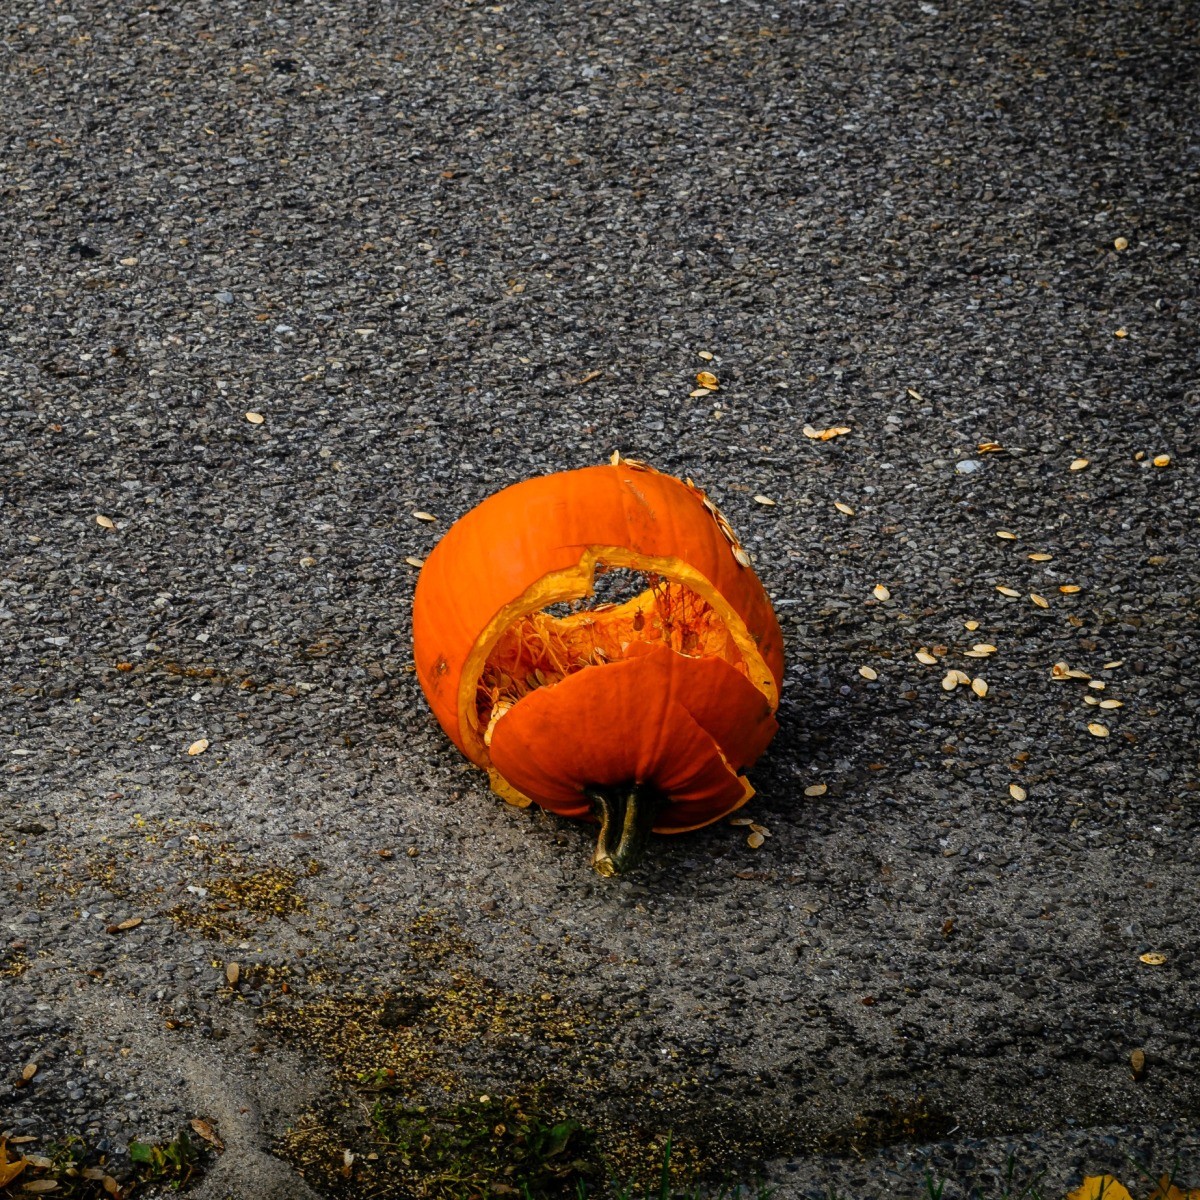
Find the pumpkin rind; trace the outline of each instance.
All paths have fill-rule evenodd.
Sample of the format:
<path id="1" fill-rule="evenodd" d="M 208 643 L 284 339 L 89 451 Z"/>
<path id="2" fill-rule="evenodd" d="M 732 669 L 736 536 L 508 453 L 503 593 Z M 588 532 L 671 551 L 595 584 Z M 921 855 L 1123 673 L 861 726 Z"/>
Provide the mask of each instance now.
<path id="1" fill-rule="evenodd" d="M 418 581 L 413 609 L 414 649 L 418 679 L 442 728 L 466 756 L 490 773 L 494 789 L 514 804 L 531 798 L 566 815 L 585 815 L 586 801 L 576 790 L 574 802 L 564 791 L 579 781 L 603 785 L 616 779 L 582 777 L 574 770 L 552 787 L 550 778 L 565 762 L 547 754 L 549 739 L 537 728 L 569 728 L 572 710 L 590 712 L 597 753 L 587 755 L 588 769 L 597 770 L 605 754 L 636 743 L 642 763 L 656 762 L 660 777 L 685 790 L 654 825 L 663 832 L 693 828 L 716 819 L 753 794 L 738 773 L 750 764 L 770 739 L 782 676 L 782 638 L 771 605 L 727 523 L 699 490 L 675 478 L 623 461 L 526 480 L 490 497 L 454 524 L 427 558 Z M 490 753 L 476 711 L 476 688 L 489 653 L 505 630 L 524 614 L 591 594 L 596 563 L 650 572 L 690 588 L 718 613 L 741 652 L 746 675 L 718 658 L 690 657 L 656 645 L 625 661 L 589 667 L 525 696 L 496 723 Z M 645 739 L 661 719 L 680 741 L 654 755 Z M 622 708 L 601 720 L 601 710 L 613 702 Z"/>

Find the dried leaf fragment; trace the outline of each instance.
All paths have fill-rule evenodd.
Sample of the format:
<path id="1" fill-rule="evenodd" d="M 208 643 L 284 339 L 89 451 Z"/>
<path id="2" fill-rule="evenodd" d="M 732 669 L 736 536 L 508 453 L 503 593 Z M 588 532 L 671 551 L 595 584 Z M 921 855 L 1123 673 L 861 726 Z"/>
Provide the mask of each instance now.
<path id="1" fill-rule="evenodd" d="M 1130 1193 L 1113 1176 L 1104 1175 L 1100 1176 L 1085 1176 L 1081 1187 L 1068 1194 L 1065 1200 L 1132 1200 Z"/>
<path id="2" fill-rule="evenodd" d="M 864 678 L 870 681 L 874 681 L 878 679 L 878 675 L 876 671 L 869 666 L 863 665 L 865 666 L 860 666 L 858 673 Z"/>
<path id="3" fill-rule="evenodd" d="M 926 665 L 936 665 L 938 659 L 923 647 L 916 652 L 915 656 L 917 660 Z"/>
<path id="4" fill-rule="evenodd" d="M 262 413 L 251 411 L 245 413 L 245 420 L 254 425 L 259 425 L 263 424 L 265 419 Z"/>
<path id="5" fill-rule="evenodd" d="M 973 679 L 970 686 L 973 692 L 981 698 L 987 695 L 988 691 L 988 686 L 985 680 L 980 677 Z"/>
<path id="6" fill-rule="evenodd" d="M 835 501 L 834 506 L 836 510 L 848 516 L 855 516 L 855 510 L 849 505 L 840 501 Z"/>
<path id="7" fill-rule="evenodd" d="M 135 928 L 139 926 L 143 923 L 143 918 L 139 917 L 133 917 L 119 922 L 116 926 L 117 931 L 127 931 Z"/>
<path id="8" fill-rule="evenodd" d="M 115 529 L 115 525 L 110 517 L 103 515 L 97 515 L 95 519 L 96 524 L 106 529 L 112 530 Z"/>
<path id="9" fill-rule="evenodd" d="M 1145 964 L 1154 966 L 1166 964 L 1167 960 L 1166 954 L 1159 952 L 1148 952 L 1139 956 L 1140 961 Z"/>
<path id="10" fill-rule="evenodd" d="M 188 746 L 186 751 L 189 756 L 196 756 L 202 754 L 209 748 L 210 744 L 209 739 L 205 738 L 201 738 Z"/>
<path id="11" fill-rule="evenodd" d="M 1031 593 L 1030 598 L 1034 605 L 1043 609 L 1047 609 L 1050 607 L 1049 602 L 1044 596 L 1036 593 Z"/>
<path id="12" fill-rule="evenodd" d="M 712 372 L 706 371 L 700 371 L 695 377 L 697 384 L 702 387 L 714 391 L 718 390 L 720 386 L 718 378 Z"/>
<path id="13" fill-rule="evenodd" d="M 1104 725 L 1098 722 L 1090 722 L 1087 726 L 1089 733 L 1098 738 L 1107 738 L 1110 734 L 1110 730 Z"/>
<path id="14" fill-rule="evenodd" d="M 60 1186 L 57 1180 L 49 1179 L 42 1179 L 25 1183 L 22 1188 L 23 1192 L 34 1194 L 42 1194 L 51 1192 L 57 1190 Z"/>
<path id="15" fill-rule="evenodd" d="M 750 833 L 747 839 L 747 844 L 752 848 L 756 849 L 762 846 L 765 842 L 765 838 L 763 834 L 756 831 Z"/>
<path id="16" fill-rule="evenodd" d="M 827 791 L 827 785 L 823 783 L 810 785 L 804 789 L 804 796 L 813 797 L 824 795 Z"/>
<path id="17" fill-rule="evenodd" d="M 418 520 L 426 522 L 433 522 L 437 520 L 436 516 L 434 514 L 421 510 L 412 512 L 413 517 Z"/>
<path id="18" fill-rule="evenodd" d="M 756 494 L 753 498 L 756 503 L 768 507 L 772 507 L 776 506 L 776 501 L 762 494 Z"/>
<path id="19" fill-rule="evenodd" d="M 1072 461 L 1069 468 L 1072 471 L 1079 471 L 1087 468 L 1090 464 L 1090 460 L 1080 457 L 1082 458 L 1077 458 Z"/>
<path id="20" fill-rule="evenodd" d="M 885 585 L 877 584 L 873 589 L 872 593 L 875 598 L 880 601 L 886 601 L 891 598 L 891 592 Z"/>
<path id="21" fill-rule="evenodd" d="M 1017 783 L 1011 783 L 1008 789 L 1010 796 L 1015 800 L 1022 803 L 1027 797 L 1027 791 Z"/>
<path id="22" fill-rule="evenodd" d="M 212 1145 L 219 1151 L 224 1151 L 224 1145 L 211 1123 L 199 1116 L 190 1120 L 190 1125 L 197 1135 Z"/>
<path id="23" fill-rule="evenodd" d="M 996 590 L 1003 595 L 1014 598 L 1018 597 L 1020 594 L 1016 589 L 1003 585 L 997 585 Z"/>

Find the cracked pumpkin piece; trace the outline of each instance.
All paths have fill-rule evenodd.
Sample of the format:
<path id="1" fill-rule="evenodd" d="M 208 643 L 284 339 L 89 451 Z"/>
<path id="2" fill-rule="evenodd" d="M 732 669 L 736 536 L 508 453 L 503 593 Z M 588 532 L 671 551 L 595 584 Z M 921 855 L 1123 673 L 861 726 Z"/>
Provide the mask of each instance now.
<path id="1" fill-rule="evenodd" d="M 754 793 L 744 775 L 774 735 L 782 666 L 782 637 L 772 606 L 729 524 L 701 489 L 616 455 L 611 464 L 529 479 L 492 496 L 455 523 L 424 562 L 413 603 L 414 649 L 418 679 L 440 725 L 467 758 L 489 774 L 493 790 L 513 805 L 537 804 L 560 815 L 600 822 L 594 866 L 601 875 L 615 875 L 636 862 L 651 832 L 678 833 L 708 825 L 743 805 Z M 594 604 L 596 579 L 612 570 L 635 574 L 643 590 L 620 603 Z"/>

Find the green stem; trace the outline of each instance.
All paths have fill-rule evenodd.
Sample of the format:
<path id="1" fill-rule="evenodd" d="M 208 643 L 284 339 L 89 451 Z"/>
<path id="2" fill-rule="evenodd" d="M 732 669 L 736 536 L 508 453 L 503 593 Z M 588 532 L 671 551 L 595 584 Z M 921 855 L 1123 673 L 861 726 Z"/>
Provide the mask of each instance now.
<path id="1" fill-rule="evenodd" d="M 646 848 L 651 830 L 666 803 L 666 798 L 653 787 L 637 784 L 591 786 L 584 790 L 600 823 L 598 840 L 591 864 L 602 877 L 610 877 L 623 873 L 638 862 Z"/>

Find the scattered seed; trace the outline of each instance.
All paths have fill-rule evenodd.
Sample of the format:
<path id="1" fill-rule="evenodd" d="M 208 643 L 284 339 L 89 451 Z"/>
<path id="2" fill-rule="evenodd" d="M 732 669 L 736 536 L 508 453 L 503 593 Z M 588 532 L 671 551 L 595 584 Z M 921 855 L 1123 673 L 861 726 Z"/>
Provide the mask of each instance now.
<path id="1" fill-rule="evenodd" d="M 1125 339 L 1128 335 L 1128 331 L 1123 327 L 1118 329 L 1114 332 L 1114 336 L 1119 339 Z"/>
<path id="2" fill-rule="evenodd" d="M 946 691 L 952 691 L 958 686 L 959 682 L 956 671 L 949 671 L 943 678 L 941 682 L 941 687 Z"/>
<path id="3" fill-rule="evenodd" d="M 926 649 L 922 648 L 916 652 L 915 656 L 917 660 L 926 665 L 936 665 L 938 659 Z"/>
<path id="4" fill-rule="evenodd" d="M 821 436 L 820 432 L 807 423 L 802 430 L 803 435 L 811 440 L 819 440 Z"/>
<path id="5" fill-rule="evenodd" d="M 1053 664 L 1052 669 L 1052 678 L 1057 679 L 1064 680 L 1069 677 L 1070 669 L 1068 664 L 1064 661 L 1060 661 Z"/>
<path id="6" fill-rule="evenodd" d="M 1128 241 L 1125 237 L 1121 236 L 1115 239 L 1113 245 L 1116 251 L 1121 252 L 1128 248 Z"/>
<path id="7" fill-rule="evenodd" d="M 1038 607 L 1043 609 L 1047 609 L 1050 607 L 1049 602 L 1044 596 L 1035 593 L 1031 593 L 1030 596 L 1031 601 Z"/>
<path id="8" fill-rule="evenodd" d="M 890 590 L 885 585 L 877 584 L 873 589 L 873 596 L 880 601 L 887 601 L 891 596 Z"/>
<path id="9" fill-rule="evenodd" d="M 98 525 L 106 529 L 115 529 L 115 525 L 110 517 L 103 515 L 97 515 L 95 520 Z"/>
<path id="10" fill-rule="evenodd" d="M 706 361 L 711 361 L 714 357 L 713 353 L 709 351 L 699 351 L 697 356 Z"/>
<path id="11" fill-rule="evenodd" d="M 1152 461 L 1154 466 L 1160 468 L 1164 468 L 1170 465 L 1171 459 L 1169 455 L 1165 454 L 1161 454 L 1154 457 Z"/>
<path id="12" fill-rule="evenodd" d="M 865 666 L 860 666 L 858 674 L 869 681 L 874 681 L 878 679 L 878 674 L 872 667 L 863 665 Z"/>
<path id="13" fill-rule="evenodd" d="M 972 646 L 972 649 L 985 655 L 994 653 L 998 650 L 995 645 L 988 643 L 977 643 Z"/>
<path id="14" fill-rule="evenodd" d="M 824 795 L 827 791 L 827 785 L 823 783 L 807 786 L 804 790 L 804 796 L 814 797 Z"/>
<path id="15" fill-rule="evenodd" d="M 1092 680 L 1088 683 L 1088 687 L 1095 690 L 1104 690 L 1106 686 L 1105 681 L 1096 680 Z"/>
<path id="16" fill-rule="evenodd" d="M 1090 465 L 1090 460 L 1083 458 L 1076 458 L 1071 463 L 1069 469 L 1072 471 L 1077 471 L 1082 470 Z"/>
<path id="17" fill-rule="evenodd" d="M 194 742 L 186 748 L 188 756 L 196 756 L 204 753 L 210 747 L 210 740 L 203 738 Z"/>
<path id="18" fill-rule="evenodd" d="M 738 817 L 736 818 L 732 818 L 729 823 L 734 826 L 749 826 L 753 824 L 752 818 L 744 817 Z"/>
<path id="19" fill-rule="evenodd" d="M 977 449 L 979 453 L 991 453 L 1002 452 L 1004 448 L 1000 443 L 993 441 L 986 441 L 978 444 Z"/>
<path id="20" fill-rule="evenodd" d="M 770 837 L 771 834 L 768 828 L 758 823 L 752 823 L 750 827 L 752 831 L 761 834 L 765 837 Z"/>
<path id="21" fill-rule="evenodd" d="M 1107 738 L 1110 734 L 1109 728 L 1097 722 L 1090 722 L 1087 727 L 1088 731 L 1094 736 L 1100 738 Z"/>
<path id="22" fill-rule="evenodd" d="M 690 398 L 701 398 L 711 394 L 711 389 L 700 387 L 691 390 L 688 394 Z"/>
<path id="23" fill-rule="evenodd" d="M 1039 562 L 1052 561 L 1052 555 L 1042 552 L 1028 554 L 1029 561 Z"/>
<path id="24" fill-rule="evenodd" d="M 1086 672 L 1076 668 L 1072 668 L 1067 671 L 1067 675 L 1071 678 L 1088 680 L 1092 677 Z"/>
<path id="25" fill-rule="evenodd" d="M 762 846 L 765 840 L 763 834 L 756 832 L 751 832 L 747 839 L 747 844 L 752 848 L 756 849 Z"/>
<path id="26" fill-rule="evenodd" d="M 996 530 L 996 537 L 1006 540 L 1017 540 L 1017 535 L 1007 530 Z"/>
<path id="27" fill-rule="evenodd" d="M 987 653 L 976 650 L 969 650 L 964 652 L 964 657 L 977 658 L 985 658 L 990 656 Z"/>
<path id="28" fill-rule="evenodd" d="M 245 413 L 245 418 L 250 424 L 259 425 L 263 423 L 265 419 L 263 414 L 257 412 L 249 411 Z"/>
<path id="29" fill-rule="evenodd" d="M 240 977 L 240 964 L 234 960 L 226 964 L 225 975 L 226 979 L 230 986 L 236 986 Z"/>
<path id="30" fill-rule="evenodd" d="M 34 1194 L 39 1194 L 48 1193 L 56 1190 L 60 1187 L 58 1181 L 51 1179 L 41 1179 L 28 1182 L 24 1184 L 22 1190 L 27 1193 Z"/>
<path id="31" fill-rule="evenodd" d="M 1017 590 L 1003 585 L 997 585 L 996 590 L 1003 595 L 1014 598 L 1019 596 L 1020 594 Z"/>
<path id="32" fill-rule="evenodd" d="M 834 502 L 834 507 L 840 512 L 848 516 L 855 516 L 855 511 L 851 506 L 840 501 Z"/>
<path id="33" fill-rule="evenodd" d="M 700 371 L 695 377 L 697 384 L 701 387 L 714 391 L 718 390 L 720 385 L 717 377 L 712 373 L 708 371 Z"/>
<path id="34" fill-rule="evenodd" d="M 413 514 L 414 518 L 422 521 L 429 522 L 436 521 L 436 516 L 426 511 L 415 511 Z"/>
<path id="35" fill-rule="evenodd" d="M 966 686 L 971 683 L 971 677 L 964 672 L 955 668 L 953 672 L 959 684 Z"/>
<path id="36" fill-rule="evenodd" d="M 964 627 L 969 631 L 976 631 L 979 627 L 979 622 L 973 619 L 964 621 Z"/>
<path id="37" fill-rule="evenodd" d="M 405 563 L 415 568 L 421 568 L 424 564 L 424 560 L 414 556 L 408 556 L 404 559 Z"/>
<path id="38" fill-rule="evenodd" d="M 1103 664 L 1103 669 L 1116 669 L 1123 665 L 1123 660 L 1112 660 Z"/>
<path id="39" fill-rule="evenodd" d="M 971 688 L 974 693 L 981 698 L 987 695 L 988 691 L 988 685 L 984 679 L 978 677 L 971 681 Z"/>
<path id="40" fill-rule="evenodd" d="M 1139 956 L 1140 961 L 1146 964 L 1155 966 L 1164 964 L 1167 960 L 1167 956 L 1159 952 L 1149 952 Z"/>
<path id="41" fill-rule="evenodd" d="M 740 545 L 735 545 L 731 548 L 735 559 L 741 566 L 749 568 L 751 565 L 751 561 L 748 555 Z"/>
<path id="42" fill-rule="evenodd" d="M 762 494 L 756 494 L 753 498 L 755 502 L 763 506 L 772 507 L 776 505 L 776 501 Z"/>
<path id="43" fill-rule="evenodd" d="M 193 1130 L 203 1139 L 219 1150 L 223 1150 L 224 1146 L 212 1125 L 201 1117 L 191 1119 L 190 1124 Z"/>
<path id="44" fill-rule="evenodd" d="M 27 1082 L 33 1079 L 39 1068 L 39 1064 L 35 1062 L 31 1062 L 24 1067 L 21 1073 L 22 1080 Z"/>
<path id="45" fill-rule="evenodd" d="M 1120 700 L 1108 698 L 1110 699 L 1104 699 L 1099 702 L 1099 707 L 1110 710 L 1119 708 L 1124 706 L 1124 702 Z"/>
<path id="46" fill-rule="evenodd" d="M 1058 590 L 1063 594 L 1075 594 L 1082 590 L 1079 585 L 1060 585 Z"/>
<path id="47" fill-rule="evenodd" d="M 1027 793 L 1025 789 L 1016 783 L 1010 783 L 1008 790 L 1010 795 L 1015 801 L 1022 802 L 1027 798 Z"/>
<path id="48" fill-rule="evenodd" d="M 133 917 L 120 922 L 116 925 L 117 931 L 127 931 L 135 928 L 139 926 L 143 923 L 143 919 L 139 917 Z"/>
<path id="49" fill-rule="evenodd" d="M 1100 704 L 1099 698 L 1089 693 L 1084 695 L 1083 699 L 1085 704 L 1095 706 Z"/>
<path id="50" fill-rule="evenodd" d="M 1145 1074 L 1146 1058 L 1144 1051 L 1139 1048 L 1132 1051 L 1129 1058 L 1132 1077 L 1136 1081 L 1140 1081 Z M 1118 239 L 1119 242 L 1125 239 Z"/>

